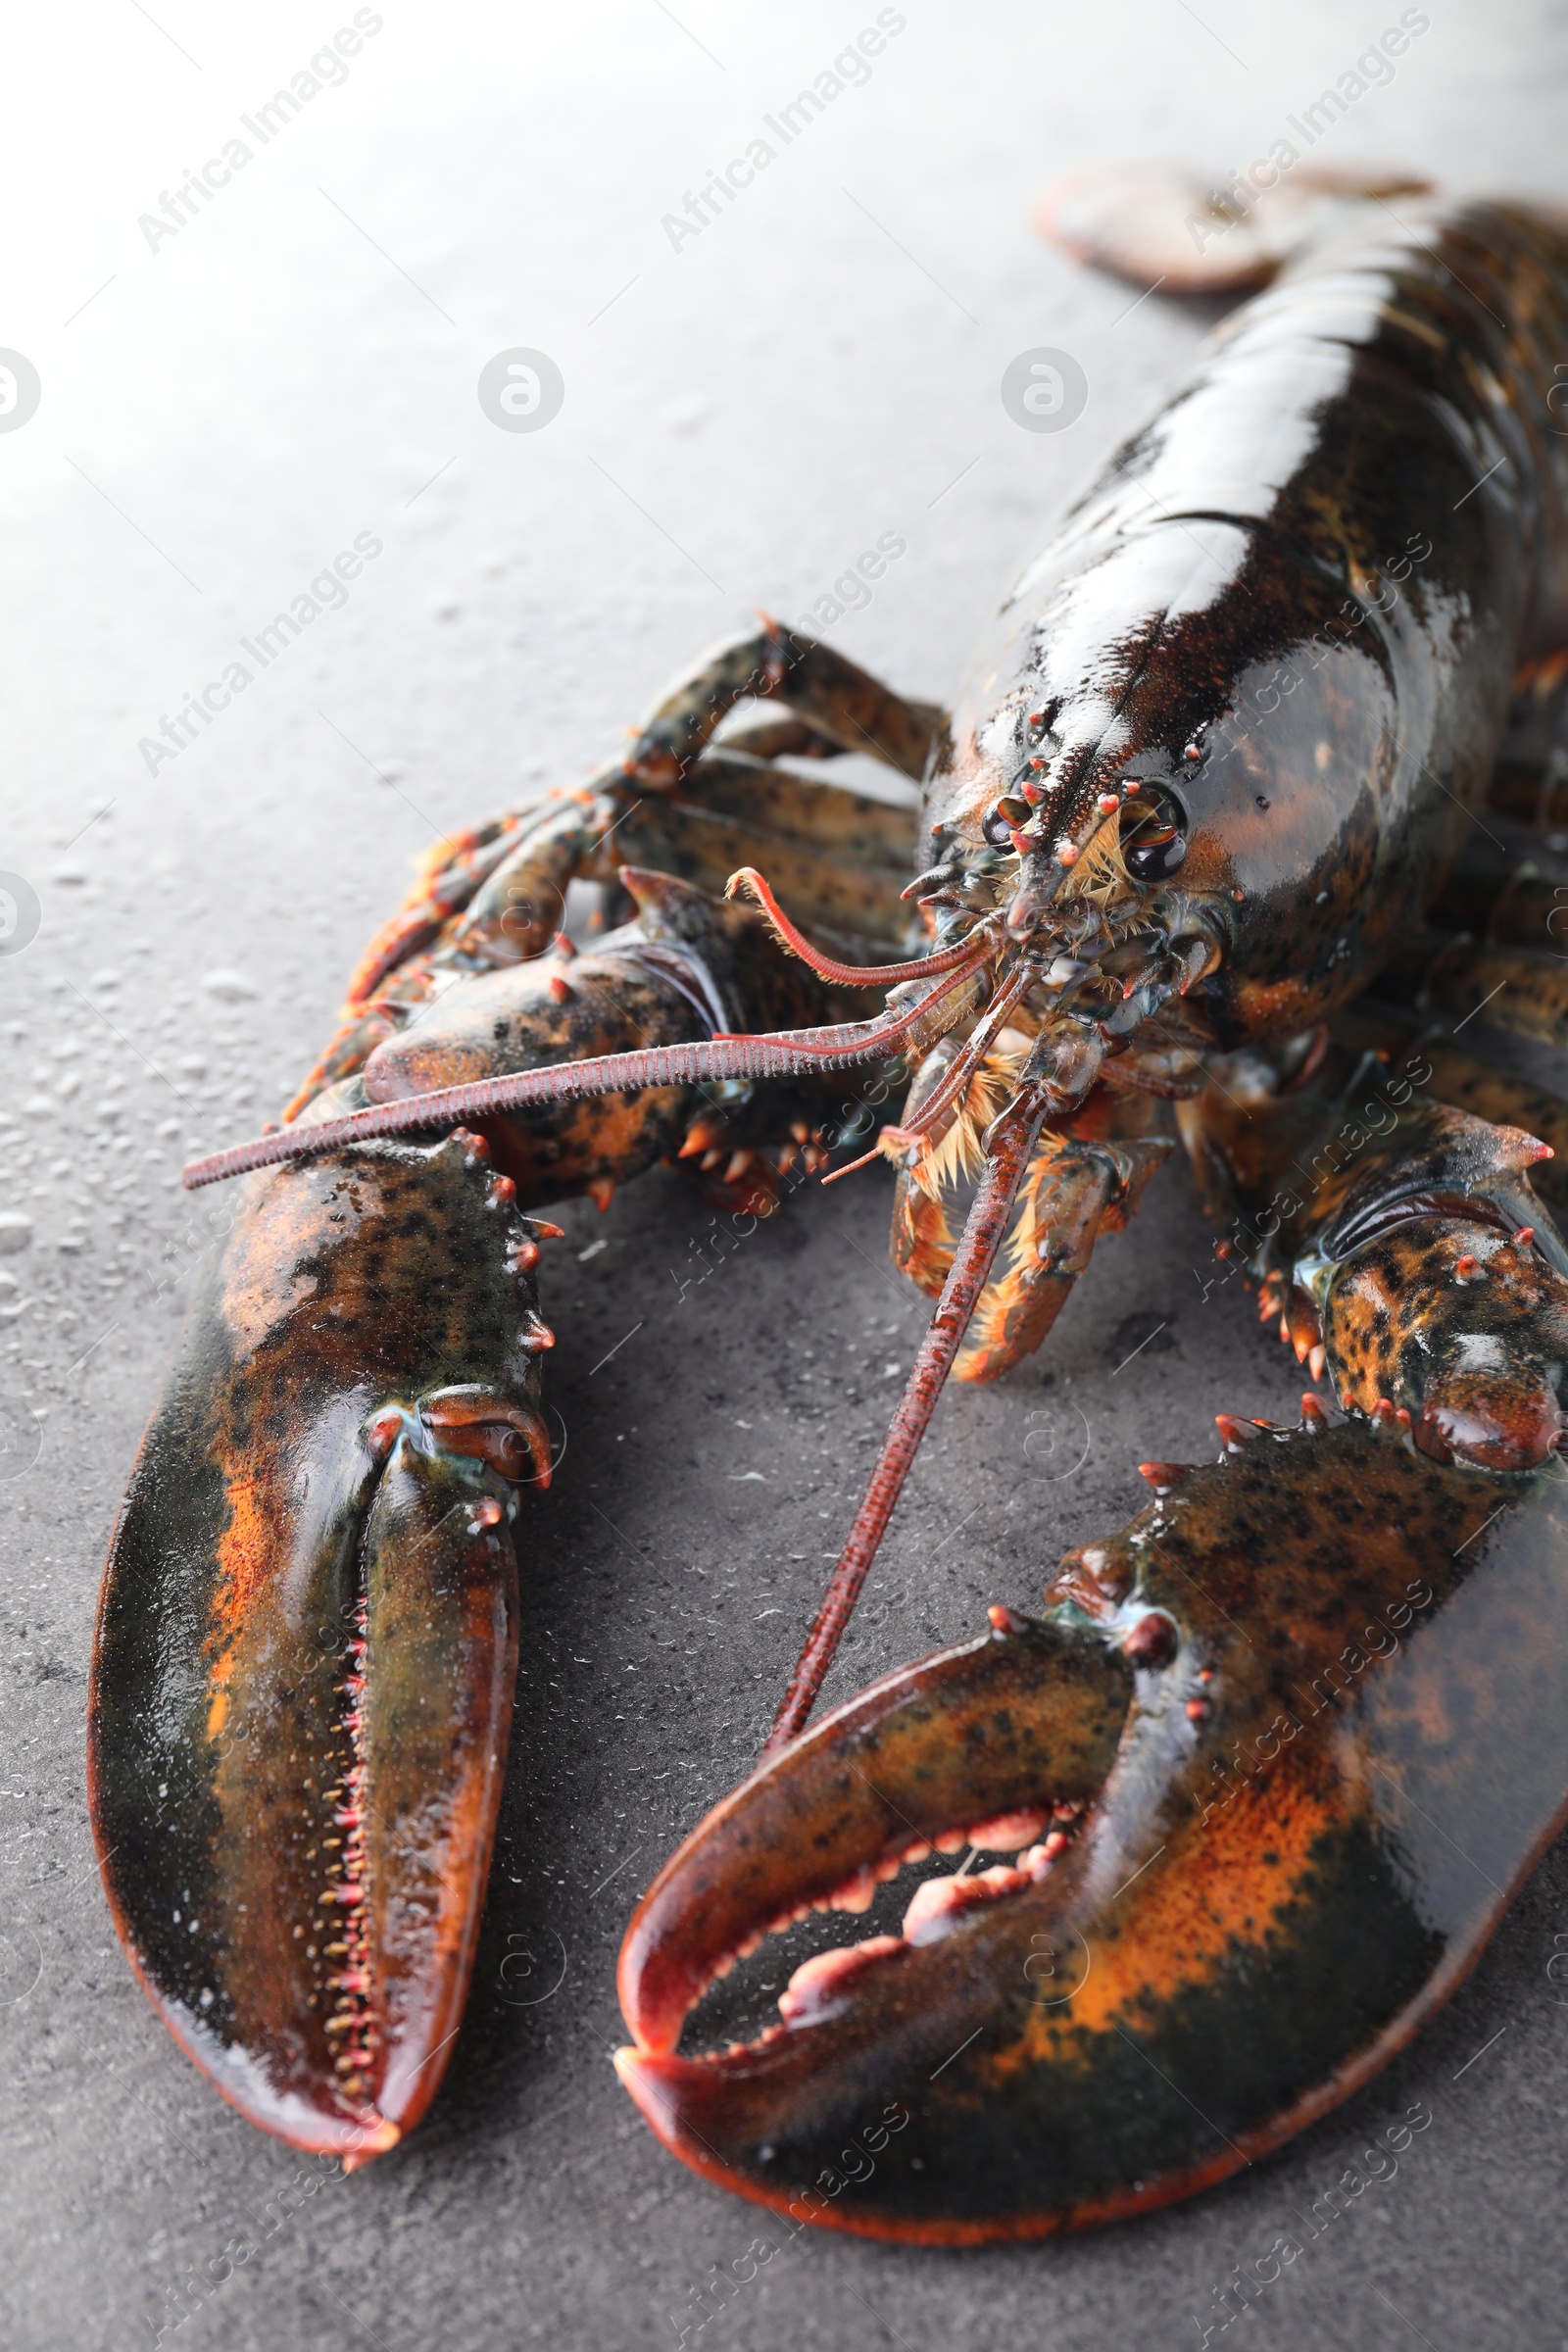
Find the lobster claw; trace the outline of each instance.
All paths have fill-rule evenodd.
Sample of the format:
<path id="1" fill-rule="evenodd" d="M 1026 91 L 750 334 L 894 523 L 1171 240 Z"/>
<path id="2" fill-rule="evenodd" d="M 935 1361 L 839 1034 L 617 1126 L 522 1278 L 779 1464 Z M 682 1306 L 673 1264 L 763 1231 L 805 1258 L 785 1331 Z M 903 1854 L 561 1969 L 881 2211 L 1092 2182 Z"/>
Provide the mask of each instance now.
<path id="1" fill-rule="evenodd" d="M 516 1658 L 517 1575 L 511 1529 L 520 1481 L 549 1479 L 549 1451 L 537 1400 L 532 1229 L 514 1213 L 511 1183 L 489 1177 L 477 1138 L 456 1137 L 434 1148 L 374 1146 L 278 1171 L 254 1184 L 195 1304 L 110 1547 L 91 1680 L 89 1776 L 95 1835 L 117 1927 L 149 1995 L 183 2047 L 250 2120 L 303 2147 L 359 2161 L 396 2143 L 434 2096 L 461 2017 L 481 1910 L 507 1748 Z"/>
<path id="2" fill-rule="evenodd" d="M 1555 1463 L 1507 1477 L 1437 1463 L 1394 1433 L 1351 1425 L 1252 1434 L 1210 1469 L 1159 1472 L 1160 1499 L 1116 1538 L 1067 1556 L 1039 1624 L 997 1610 L 994 1638 L 894 1675 L 784 1748 L 700 1826 L 643 1898 L 621 1955 L 622 2007 L 637 2043 L 616 2062 L 658 2135 L 698 2172 L 795 2217 L 865 2234 L 954 2243 L 1049 2233 L 1122 2217 L 1199 2189 L 1288 2137 L 1383 2065 L 1460 1982 L 1568 1807 L 1568 1485 Z M 785 2023 L 720 2053 L 678 2055 L 683 2020 L 717 1973 L 813 1905 L 861 1910 L 903 1861 L 968 1841 L 1018 1859 L 918 1888 L 902 1930 L 806 1962 L 779 2003 Z"/>

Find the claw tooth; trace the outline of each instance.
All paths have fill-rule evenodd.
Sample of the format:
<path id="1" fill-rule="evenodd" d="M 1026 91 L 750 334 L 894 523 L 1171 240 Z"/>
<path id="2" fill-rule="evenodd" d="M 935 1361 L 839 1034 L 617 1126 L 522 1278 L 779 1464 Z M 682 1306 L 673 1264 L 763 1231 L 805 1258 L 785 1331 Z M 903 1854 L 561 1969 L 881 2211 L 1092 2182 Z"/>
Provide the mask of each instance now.
<path id="1" fill-rule="evenodd" d="M 901 1859 L 901 1865 L 909 1865 L 916 1864 L 928 1858 L 932 1850 L 929 1840 L 917 1840 L 904 1850 Z"/>
<path id="2" fill-rule="evenodd" d="M 904 1948 L 902 1937 L 881 1936 L 813 1956 L 796 1970 L 778 2002 L 779 2012 L 787 2024 L 801 2024 L 820 2017 L 830 2004 L 865 1967 Z"/>
<path id="3" fill-rule="evenodd" d="M 706 1172 L 716 1166 L 723 1156 L 722 1151 L 717 1148 L 710 1148 L 705 1152 L 700 1163 L 702 1170 Z"/>
<path id="4" fill-rule="evenodd" d="M 1329 1425 L 1329 1415 L 1320 1398 L 1313 1392 L 1305 1392 L 1301 1399 L 1302 1427 L 1315 1434 Z"/>
<path id="5" fill-rule="evenodd" d="M 1050 1807 L 1031 1807 L 1020 1809 L 972 1825 L 966 1833 L 967 1840 L 978 1848 L 989 1851 L 1014 1851 L 1032 1842 L 1045 1828 L 1050 1818 Z"/>
<path id="6" fill-rule="evenodd" d="M 1326 1346 L 1320 1341 L 1309 1349 L 1308 1360 L 1310 1375 L 1315 1382 L 1323 1378 L 1326 1364 Z"/>
<path id="7" fill-rule="evenodd" d="M 1011 1607 L 1004 1604 L 992 1604 L 988 1610 L 988 1618 L 994 1632 L 1000 1635 L 1019 1635 L 1027 1630 L 1029 1621 L 1022 1613 Z"/>
<path id="8" fill-rule="evenodd" d="M 873 1900 L 878 1883 L 876 1872 L 870 1866 L 863 1868 L 832 1891 L 826 1899 L 825 1908 L 858 1915 L 868 1910 Z"/>
<path id="9" fill-rule="evenodd" d="M 927 1880 L 916 1891 L 903 1922 L 904 1940 L 916 1944 L 936 1939 L 948 1932 L 948 1927 L 969 1909 L 998 1898 L 1029 1884 L 1028 1872 L 1001 1864 L 969 1876 Z"/>
<path id="10" fill-rule="evenodd" d="M 946 1920 L 953 1906 L 951 1892 L 961 1884 L 956 1878 L 937 1878 L 926 1881 L 915 1892 L 902 1922 L 902 1932 L 906 1942 L 917 1943 L 923 1939 L 920 1932 L 936 1920 Z"/>
<path id="11" fill-rule="evenodd" d="M 1245 1445 L 1251 1442 L 1256 1434 L 1256 1424 L 1226 1413 L 1215 1415 L 1215 1424 L 1227 1452 L 1239 1452 Z"/>
<path id="12" fill-rule="evenodd" d="M 590 1183 L 586 1188 L 588 1196 L 601 1213 L 607 1211 L 611 1204 L 616 1188 L 613 1180 L 608 1177 L 601 1177 Z"/>

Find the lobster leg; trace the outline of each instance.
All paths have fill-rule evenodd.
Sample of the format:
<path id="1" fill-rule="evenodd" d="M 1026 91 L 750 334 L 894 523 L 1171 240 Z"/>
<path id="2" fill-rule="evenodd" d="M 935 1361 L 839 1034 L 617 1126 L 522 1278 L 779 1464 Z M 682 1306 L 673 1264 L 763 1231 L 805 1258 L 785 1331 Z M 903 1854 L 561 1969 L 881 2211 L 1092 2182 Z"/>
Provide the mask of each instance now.
<path id="1" fill-rule="evenodd" d="M 1334 1019 L 1335 1039 L 1361 1054 L 1369 1054 L 1395 1073 L 1408 1075 L 1436 1100 L 1494 1125 L 1517 1128 L 1549 1145 L 1554 1155 L 1532 1168 L 1532 1184 L 1555 1214 L 1568 1213 L 1568 1101 L 1465 1050 L 1441 1031 L 1389 1008 L 1359 1006 Z M 1365 1092 L 1372 1095 L 1379 1080 L 1374 1079 Z"/>
<path id="2" fill-rule="evenodd" d="M 408 903 L 369 943 L 350 983 L 337 1030 L 282 1114 L 291 1121 L 328 1086 L 359 1072 L 375 1049 L 416 1017 L 439 988 L 465 970 L 519 963 L 543 955 L 561 928 L 568 885 L 591 862 L 628 805 L 616 794 L 613 777 L 523 816 L 504 818 L 492 828 L 484 853 L 445 863 L 417 881 Z"/>
<path id="3" fill-rule="evenodd" d="M 812 935 L 858 962 L 882 959 L 907 945 L 911 929 L 905 888 L 918 861 L 914 811 L 735 755 L 739 737 L 725 736 L 721 750 L 708 752 L 691 767 L 678 791 L 642 796 L 614 835 L 612 847 L 626 861 L 678 875 L 714 897 L 722 896 L 737 869 L 759 868 Z"/>
<path id="4" fill-rule="evenodd" d="M 1568 961 L 1548 945 L 1544 928 L 1535 934 L 1543 950 L 1463 940 L 1448 944 L 1431 942 L 1401 959 L 1380 978 L 1380 990 L 1421 1011 L 1441 1012 L 1464 1019 L 1483 1013 L 1492 1025 L 1559 1046 L 1568 1038 Z"/>
<path id="5" fill-rule="evenodd" d="M 1557 1432 L 1555 1350 L 1568 1345 L 1559 1299 L 1568 1251 L 1527 1175 L 1552 1149 L 1519 1128 L 1495 1125 L 1416 1093 L 1407 1075 L 1388 1072 L 1368 1055 L 1345 1073 L 1331 1054 L 1320 1063 L 1315 1082 L 1271 1100 L 1258 1088 L 1250 1107 L 1219 1090 L 1181 1104 L 1183 1132 L 1212 1205 L 1233 1219 L 1231 1243 L 1262 1282 L 1265 1315 L 1277 1313 L 1317 1376 L 1328 1362 L 1341 1402 L 1357 1411 L 1401 1414 L 1421 1446 L 1442 1460 L 1456 1454 L 1494 1469 L 1522 1469 L 1539 1463 Z"/>
<path id="6" fill-rule="evenodd" d="M 1466 856 L 1450 876 L 1430 913 L 1439 929 L 1465 934 L 1489 946 L 1505 945 L 1561 952 L 1568 933 L 1568 913 L 1563 887 L 1542 871 L 1532 858 L 1512 865 L 1502 865 L 1482 852 Z"/>
<path id="7" fill-rule="evenodd" d="M 598 881 L 625 906 L 617 881 L 623 863 L 662 868 L 717 893 L 732 870 L 762 857 L 781 870 L 780 886 L 807 915 L 880 939 L 902 937 L 900 898 L 914 844 L 909 816 L 843 791 L 772 771 L 764 762 L 790 750 L 817 757 L 860 751 L 917 780 L 944 713 L 935 707 L 906 701 L 818 642 L 768 625 L 711 650 L 656 704 L 625 757 L 583 788 L 495 822 L 431 856 L 405 906 L 369 943 L 351 981 L 337 1031 L 283 1113 L 290 1121 L 328 1085 L 359 1072 L 379 1044 L 395 1036 L 458 976 L 538 958 L 562 930 L 568 885 L 578 879 Z M 737 730 L 735 746 L 752 748 L 752 758 L 701 757 L 715 728 L 742 699 L 770 695 L 787 700 L 802 715 Z"/>
<path id="8" fill-rule="evenodd" d="M 626 866 L 620 876 L 639 906 L 638 919 L 577 955 L 564 942 L 546 958 L 470 975 L 425 1007 L 417 1020 L 374 1048 L 362 1072 L 358 1100 L 389 1108 L 441 1089 L 481 1089 L 519 1071 L 545 1078 L 552 1066 L 610 1057 L 630 1043 L 645 1054 L 683 1053 L 721 1032 L 808 1030 L 856 1009 L 859 995 L 824 983 L 803 960 L 781 953 L 763 920 L 752 908 L 712 901 L 674 877 Z M 665 1156 L 676 1157 L 762 1197 L 771 1174 L 754 1155 L 765 1145 L 795 1149 L 793 1137 L 818 1128 L 837 1106 L 842 1087 L 805 1063 L 794 1073 L 716 1085 L 676 1069 L 669 1084 L 597 1090 L 511 1114 L 503 1101 L 474 1113 L 501 1169 L 514 1180 L 525 1202 L 541 1202 L 586 1192 L 604 1207 L 616 1186 Z"/>
<path id="9" fill-rule="evenodd" d="M 864 753 L 918 782 L 945 715 L 939 707 L 903 699 L 821 642 L 768 621 L 763 628 L 714 648 L 660 701 L 645 722 L 627 760 L 628 772 L 650 787 L 674 783 L 686 774 L 728 711 L 744 699 L 774 696 L 808 725 L 809 743 L 825 740 L 843 751 Z M 762 740 L 798 749 L 798 733 Z"/>

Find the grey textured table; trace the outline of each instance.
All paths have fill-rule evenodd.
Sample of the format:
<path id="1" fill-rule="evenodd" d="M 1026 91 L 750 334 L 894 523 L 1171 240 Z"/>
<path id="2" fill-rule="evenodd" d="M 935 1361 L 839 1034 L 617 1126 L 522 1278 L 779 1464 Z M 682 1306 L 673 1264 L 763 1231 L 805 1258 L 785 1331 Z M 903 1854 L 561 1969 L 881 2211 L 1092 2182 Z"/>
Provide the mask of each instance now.
<path id="1" fill-rule="evenodd" d="M 929 2254 L 805 2232 L 741 2285 L 762 2216 L 691 2177 L 656 2146 L 612 2076 L 616 1942 L 633 1895 L 679 1835 L 745 1771 L 914 1345 L 921 1316 L 885 1268 L 886 1176 L 806 1197 L 685 1291 L 710 1215 L 669 1173 L 565 1218 L 572 1242 L 546 1269 L 565 1459 L 535 1522 L 514 1751 L 469 2015 L 436 2109 L 406 2147 L 345 2181 L 258 2134 L 220 2103 L 157 2025 L 116 1946 L 93 1866 L 83 1796 L 84 1669 L 105 1535 L 172 1347 L 207 1211 L 176 1190 L 180 1155 L 269 1117 L 325 1034 L 346 970 L 431 838 L 595 763 L 675 666 L 760 605 L 804 615 L 883 533 L 907 550 L 827 634 L 910 692 L 946 694 L 1006 564 L 1172 375 L 1203 322 L 1075 271 L 1029 233 L 1032 192 L 1071 164 L 1131 153 L 1247 164 L 1399 13 L 1131 0 L 1114 11 L 903 4 L 874 66 L 783 140 L 764 129 L 879 11 L 633 0 L 586 10 L 93 5 L 12 28 L 5 166 L 12 229 L 0 337 L 39 370 L 37 415 L 0 440 L 7 691 L 3 865 L 37 892 L 42 926 L 0 969 L 0 1365 L 5 1705 L 0 1899 L 0 2304 L 8 2346 L 631 2345 L 1153 2347 L 1199 2341 L 1225 2274 L 1295 2230 L 1303 2247 L 1244 2325 L 1259 2346 L 1540 2346 L 1566 2342 L 1560 2300 L 1568 1993 L 1547 1972 L 1568 1924 L 1563 1848 L 1549 1854 L 1455 2003 L 1382 2079 L 1280 2155 L 1194 2204 L 1096 2237 L 1027 2250 Z M 1233 1292 L 1200 1299 L 1208 1239 L 1179 1172 L 1098 1260 L 1041 1362 L 943 1404 L 833 1689 L 977 1627 L 988 1600 L 1033 1601 L 1056 1553 L 1138 1506 L 1137 1458 L 1207 1451 L 1214 1408 L 1284 1412 L 1299 1388 Z M 1316 160 L 1421 166 L 1458 185 L 1561 190 L 1564 22 L 1541 9 L 1449 5 L 1325 135 Z M 1042 342 L 1076 355 L 1092 397 L 1069 432 L 1020 432 L 997 393 L 1007 361 Z M 547 352 L 566 389 L 548 430 L 498 431 L 474 396 L 483 364 L 517 345 Z M 1421 2101 L 1433 2119 L 1396 2168 L 1310 2239 L 1299 2220 L 1381 2128 Z M 775 156 L 694 234 L 664 222 L 759 137 Z M 172 756 L 140 747 L 235 662 L 253 674 Z M 369 555 L 342 598 L 311 585 L 356 540 Z M 240 648 L 286 609 L 302 625 L 264 664 Z M 341 74 L 322 48 L 359 24 Z"/>

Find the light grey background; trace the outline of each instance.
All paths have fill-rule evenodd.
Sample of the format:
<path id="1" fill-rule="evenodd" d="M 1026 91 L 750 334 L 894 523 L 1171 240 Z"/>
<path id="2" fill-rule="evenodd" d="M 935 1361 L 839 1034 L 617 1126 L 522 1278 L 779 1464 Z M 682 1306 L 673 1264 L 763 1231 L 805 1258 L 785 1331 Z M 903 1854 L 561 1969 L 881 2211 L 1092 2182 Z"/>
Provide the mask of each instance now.
<path id="1" fill-rule="evenodd" d="M 747 1767 L 917 1339 L 920 1315 L 885 1269 L 886 1177 L 808 1195 L 686 1290 L 710 1214 L 666 1171 L 570 1225 L 546 1273 L 551 1396 L 568 1438 L 554 1493 L 529 1513 L 518 1721 L 486 1930 L 466 2025 L 437 2108 L 404 2150 L 305 2194 L 300 2161 L 228 2111 L 164 2035 L 119 1954 L 93 1870 L 82 1785 L 84 1678 L 102 1548 L 139 1432 L 158 1393 L 214 1196 L 180 1197 L 179 1157 L 270 1117 L 327 1033 L 346 971 L 431 839 L 599 761 L 671 671 L 759 604 L 794 620 L 885 531 L 908 550 L 832 637 L 903 688 L 946 695 L 1007 564 L 1179 368 L 1202 321 L 1075 270 L 1029 230 L 1038 186 L 1080 161 L 1162 154 L 1245 166 L 1399 16 L 1394 0 L 1297 9 L 1148 0 L 1107 8 L 906 0 L 885 54 L 704 233 L 674 248 L 661 221 L 876 18 L 873 3 L 386 7 L 353 66 L 156 251 L 137 222 L 326 43 L 351 8 L 98 0 L 10 25 L 0 156 L 9 234 L 0 337 L 40 370 L 38 414 L 0 442 L 6 721 L 0 863 L 38 891 L 42 929 L 0 966 L 0 1212 L 30 1218 L 29 1246 L 0 1257 L 0 1592 L 7 1681 L 0 1743 L 0 2308 L 8 2346 L 343 2346 L 660 2345 L 757 2347 L 1157 2347 L 1194 2342 L 1228 2267 L 1263 2254 L 1386 2124 L 1422 2099 L 1434 2117 L 1398 2167 L 1296 2261 L 1244 2326 L 1259 2348 L 1560 2345 L 1568 1989 L 1547 1973 L 1568 1924 L 1563 1849 L 1548 1856 L 1465 1991 L 1391 2072 L 1283 2154 L 1194 2204 L 1099 2236 L 1037 2249 L 929 2254 L 805 2232 L 698 2332 L 691 2289 L 740 2262 L 764 2217 L 685 2174 L 650 2137 L 612 2078 L 614 1950 L 633 1897 L 672 1843 Z M 1142 1499 L 1137 1458 L 1207 1451 L 1211 1411 L 1286 1412 L 1300 1385 L 1235 1287 L 1201 1298 L 1209 1241 L 1179 1171 L 1096 1264 L 1041 1362 L 943 1403 L 833 1687 L 979 1627 L 987 1600 L 1034 1601 L 1061 1546 L 1116 1526 Z M 1562 190 L 1565 32 L 1559 13 L 1432 0 L 1430 29 L 1321 143 L 1313 160 L 1421 166 L 1459 187 Z M 137 746 L 362 532 L 384 552 L 196 742 L 150 773 Z M 1088 413 L 1057 436 L 1019 431 L 999 398 L 1007 362 L 1038 344 L 1067 348 L 1088 375 Z M 564 371 L 564 408 L 542 433 L 499 432 L 478 408 L 480 368 L 514 345 L 543 348 Z"/>

